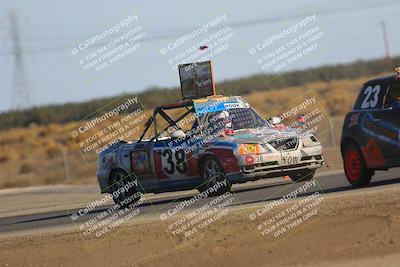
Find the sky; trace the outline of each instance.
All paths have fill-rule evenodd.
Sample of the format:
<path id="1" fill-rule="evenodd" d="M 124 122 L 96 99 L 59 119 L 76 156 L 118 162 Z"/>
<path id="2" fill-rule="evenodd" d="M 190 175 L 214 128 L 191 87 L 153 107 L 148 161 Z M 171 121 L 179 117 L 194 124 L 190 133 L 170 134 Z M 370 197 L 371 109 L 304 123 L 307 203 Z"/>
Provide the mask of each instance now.
<path id="1" fill-rule="evenodd" d="M 196 2 L 172 0 L 168 1 L 135 1 L 121 0 L 117 1 L 35 0 L 1 0 L 0 5 L 0 91 L 0 113 L 23 106 L 42 105 L 72 102 L 81 102 L 86 100 L 142 91 L 151 87 L 179 87 L 179 73 L 174 67 L 177 63 L 186 63 L 187 57 L 178 58 L 184 52 L 205 40 L 219 41 L 220 49 L 211 42 L 203 45 L 214 46 L 203 52 L 203 56 L 212 55 L 215 82 L 262 73 L 275 72 L 271 69 L 262 69 L 259 61 L 274 52 L 265 63 L 277 58 L 276 49 L 282 45 L 299 38 L 308 31 L 317 28 L 322 34 L 308 45 L 310 52 L 282 67 L 279 71 L 287 71 L 331 64 L 351 62 L 360 59 L 371 59 L 385 56 L 381 21 L 385 22 L 391 55 L 399 55 L 400 27 L 398 12 L 400 8 L 400 1 L 392 0 L 373 1 L 369 0 L 335 1 L 308 0 L 284 1 L 249 1 L 205 0 Z M 131 44 L 131 50 L 126 47 L 119 50 L 122 56 L 103 69 L 95 70 L 101 63 L 111 58 L 101 59 L 98 49 L 116 40 L 122 44 L 122 34 L 132 30 L 137 30 L 131 37 L 138 37 Z M 311 15 L 315 15 L 315 19 L 264 48 L 257 50 L 264 41 L 296 25 Z M 16 61 L 15 44 L 10 14 L 15 14 L 18 27 L 22 58 Z M 106 36 L 86 49 L 83 45 L 88 39 L 105 32 Z M 195 34 L 176 49 L 171 47 L 186 34 Z M 90 67 L 84 64 L 91 62 L 90 55 L 98 58 L 97 65 Z M 205 25 L 209 25 L 206 32 L 196 32 Z M 109 33 L 118 24 L 119 32 Z M 162 48 L 167 48 L 167 54 L 161 54 Z M 21 72 L 27 83 L 21 83 Z M 256 47 L 256 55 L 249 51 Z M 72 49 L 79 49 L 79 53 L 74 54 Z M 214 25 L 217 18 L 223 21 Z"/>

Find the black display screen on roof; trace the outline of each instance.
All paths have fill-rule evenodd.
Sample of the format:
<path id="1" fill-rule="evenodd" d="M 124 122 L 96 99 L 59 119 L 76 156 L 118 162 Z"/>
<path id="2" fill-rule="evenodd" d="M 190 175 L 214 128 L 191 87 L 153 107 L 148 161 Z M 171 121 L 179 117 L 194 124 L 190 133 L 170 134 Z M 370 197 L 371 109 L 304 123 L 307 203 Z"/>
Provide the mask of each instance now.
<path id="1" fill-rule="evenodd" d="M 212 66 L 210 60 L 205 62 L 198 62 L 179 65 L 179 71 L 182 95 L 184 99 L 193 99 L 207 97 L 215 94 L 214 82 L 212 72 Z"/>

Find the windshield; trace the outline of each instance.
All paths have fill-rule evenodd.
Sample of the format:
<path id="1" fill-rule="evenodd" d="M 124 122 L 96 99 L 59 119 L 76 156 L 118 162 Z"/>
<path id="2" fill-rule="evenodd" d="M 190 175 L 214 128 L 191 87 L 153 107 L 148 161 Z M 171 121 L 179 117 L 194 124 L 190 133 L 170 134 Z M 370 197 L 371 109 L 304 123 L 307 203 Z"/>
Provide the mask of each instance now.
<path id="1" fill-rule="evenodd" d="M 203 115 L 199 118 L 200 123 L 208 127 L 221 128 L 229 128 L 235 130 L 252 129 L 262 127 L 269 126 L 268 122 L 255 112 L 254 108 L 235 108 L 221 111 L 210 112 Z"/>

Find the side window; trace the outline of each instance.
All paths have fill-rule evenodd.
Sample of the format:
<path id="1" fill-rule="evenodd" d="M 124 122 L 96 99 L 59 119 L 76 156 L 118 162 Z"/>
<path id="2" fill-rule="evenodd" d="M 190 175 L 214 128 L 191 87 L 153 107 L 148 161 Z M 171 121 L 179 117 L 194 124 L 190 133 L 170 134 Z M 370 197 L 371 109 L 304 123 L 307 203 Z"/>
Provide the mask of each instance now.
<path id="1" fill-rule="evenodd" d="M 170 123 L 159 114 L 157 114 L 157 130 L 158 134 L 157 138 L 163 138 L 170 137 L 174 131 L 179 129 L 184 131 L 185 133 L 191 129 L 196 122 L 196 118 L 193 111 L 188 113 L 188 109 L 183 107 L 179 107 L 181 108 L 176 108 L 168 110 L 164 110 L 165 114 L 172 120 L 176 122 L 176 126 Z M 182 117 L 185 113 L 186 115 Z"/>
<path id="2" fill-rule="evenodd" d="M 382 108 L 383 97 L 385 93 L 385 86 L 380 84 L 370 84 L 365 86 L 364 86 L 361 91 L 355 106 L 355 109 L 378 109 Z"/>
<path id="3" fill-rule="evenodd" d="M 394 108 L 398 108 L 400 105 L 400 84 L 392 84 L 389 89 L 388 93 L 386 96 L 384 104 L 384 108 L 390 109 Z"/>

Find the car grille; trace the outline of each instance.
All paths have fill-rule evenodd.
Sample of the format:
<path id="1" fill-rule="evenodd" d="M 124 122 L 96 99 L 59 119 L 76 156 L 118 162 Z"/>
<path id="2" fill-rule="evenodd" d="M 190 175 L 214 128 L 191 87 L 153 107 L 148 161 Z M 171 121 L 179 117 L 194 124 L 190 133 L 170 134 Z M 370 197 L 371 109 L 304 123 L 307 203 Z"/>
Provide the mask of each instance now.
<path id="1" fill-rule="evenodd" d="M 298 144 L 298 138 L 287 138 L 285 139 L 280 139 L 272 141 L 270 143 L 276 150 L 280 151 L 284 151 L 293 150 L 297 148 Z"/>

